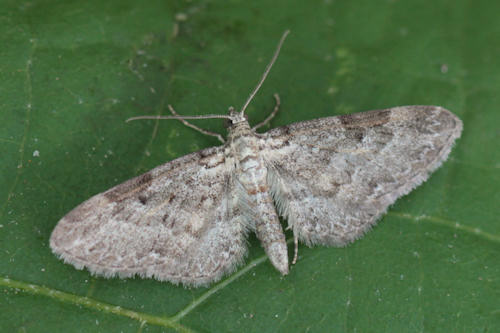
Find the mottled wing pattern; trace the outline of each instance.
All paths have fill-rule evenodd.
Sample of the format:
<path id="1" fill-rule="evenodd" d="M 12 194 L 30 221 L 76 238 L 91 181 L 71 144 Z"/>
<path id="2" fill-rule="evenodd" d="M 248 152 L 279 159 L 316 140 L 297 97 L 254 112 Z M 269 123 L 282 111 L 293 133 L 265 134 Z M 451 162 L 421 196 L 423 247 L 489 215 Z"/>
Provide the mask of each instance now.
<path id="1" fill-rule="evenodd" d="M 91 198 L 77 207 L 60 220 L 51 236 L 51 247 L 55 253 L 78 268 L 86 267 L 92 272 L 98 275 L 127 277 L 137 275 L 197 286 L 212 282 L 234 269 L 236 264 L 242 261 L 246 251 L 244 223 L 240 223 L 240 216 L 232 201 L 233 184 L 231 163 L 227 163 L 222 147 L 213 147 L 174 160 Z"/>
<path id="2" fill-rule="evenodd" d="M 462 124 L 458 118 L 443 108 L 431 106 L 407 106 L 302 122 L 271 130 L 263 135 L 266 145 L 262 152 L 268 163 L 268 180 L 271 185 L 271 191 L 281 215 L 286 217 L 296 236 L 308 245 L 317 244 L 341 246 L 362 236 L 398 197 L 405 195 L 428 178 L 429 173 L 436 169 L 447 157 L 454 142 L 461 134 Z"/>

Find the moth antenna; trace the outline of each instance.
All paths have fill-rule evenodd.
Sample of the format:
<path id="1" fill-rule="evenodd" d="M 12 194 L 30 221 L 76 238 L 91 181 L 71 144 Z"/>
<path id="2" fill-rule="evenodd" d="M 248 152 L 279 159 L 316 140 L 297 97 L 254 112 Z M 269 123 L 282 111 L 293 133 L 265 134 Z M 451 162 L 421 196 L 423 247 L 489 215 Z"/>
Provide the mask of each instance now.
<path id="1" fill-rule="evenodd" d="M 229 119 L 231 118 L 227 115 L 209 114 L 210 115 L 206 115 L 184 116 L 140 116 L 128 118 L 126 121 L 127 122 L 135 120 L 150 119 L 158 120 L 173 119 L 181 120 L 190 119 L 207 119 L 220 118 Z"/>
<path id="2" fill-rule="evenodd" d="M 271 60 L 267 66 L 259 82 L 247 99 L 240 112 L 243 116 L 243 114 L 245 110 L 256 94 L 262 85 L 275 62 L 280 52 L 280 50 L 287 36 L 290 32 L 290 30 L 286 30 L 283 34 L 278 44 L 274 54 Z"/>
<path id="3" fill-rule="evenodd" d="M 286 30 L 283 34 L 278 44 L 273 56 L 271 60 L 267 66 L 260 80 L 257 85 L 249 96 L 242 108 L 239 114 L 243 115 L 245 110 L 252 100 L 260 88 L 267 77 L 279 54 L 284 41 L 290 32 L 290 30 Z M 227 115 L 208 114 L 210 115 L 183 116 L 140 116 L 128 118 L 125 122 L 129 122 L 135 120 L 151 119 L 155 120 L 178 119 L 176 120 L 195 119 L 211 119 L 216 118 L 231 119 L 231 117 Z"/>

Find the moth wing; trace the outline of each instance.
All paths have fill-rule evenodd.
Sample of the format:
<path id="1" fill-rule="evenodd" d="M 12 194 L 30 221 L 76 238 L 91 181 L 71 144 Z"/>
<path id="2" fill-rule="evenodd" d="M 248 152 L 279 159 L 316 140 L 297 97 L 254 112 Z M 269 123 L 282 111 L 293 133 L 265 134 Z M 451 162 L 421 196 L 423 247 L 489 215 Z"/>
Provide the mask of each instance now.
<path id="1" fill-rule="evenodd" d="M 268 181 L 280 214 L 286 218 L 295 235 L 309 245 L 317 244 L 342 246 L 362 236 L 398 197 L 406 194 L 426 180 L 431 172 L 440 166 L 447 157 L 454 142 L 461 135 L 462 123 L 455 115 L 440 107 L 430 106 L 406 106 L 301 122 L 271 130 L 263 134 L 266 144 L 263 153 L 268 165 Z"/>
<path id="2" fill-rule="evenodd" d="M 242 260 L 246 252 L 245 231 L 240 215 L 234 208 L 232 202 L 233 183 L 231 176 L 233 171 L 226 164 L 222 147 L 213 147 L 180 158 L 160 166 L 138 177 L 129 180 L 89 199 L 74 209 L 59 221 L 51 236 L 50 244 L 53 252 L 80 269 L 85 267 L 97 275 L 128 277 L 137 275 L 189 285 L 200 286 L 219 279 L 225 274 L 232 271 Z"/>

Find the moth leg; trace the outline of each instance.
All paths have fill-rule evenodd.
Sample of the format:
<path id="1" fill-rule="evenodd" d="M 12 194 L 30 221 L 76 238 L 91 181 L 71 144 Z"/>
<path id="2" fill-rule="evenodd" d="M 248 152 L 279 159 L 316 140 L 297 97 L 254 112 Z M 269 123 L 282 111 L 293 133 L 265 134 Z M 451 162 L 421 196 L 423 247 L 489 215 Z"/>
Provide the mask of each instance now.
<path id="1" fill-rule="evenodd" d="M 294 257 L 292 261 L 292 265 L 295 265 L 298 257 L 298 237 L 295 233 L 294 235 Z"/>
<path id="2" fill-rule="evenodd" d="M 186 126 L 194 129 L 202 133 L 203 134 L 216 137 L 217 139 L 223 143 L 225 143 L 225 141 L 221 135 L 217 133 L 205 130 L 195 125 L 190 123 L 184 119 L 177 119 L 179 120 Z M 171 105 L 167 105 L 171 113 L 175 116 L 179 116 L 179 114 L 175 111 Z"/>
<path id="3" fill-rule="evenodd" d="M 265 120 L 260 123 L 259 123 L 252 128 L 253 132 L 254 131 L 263 126 L 269 123 L 279 110 L 280 106 L 280 98 L 278 94 L 276 93 L 273 95 L 276 102 L 275 106 L 273 110 Z"/>

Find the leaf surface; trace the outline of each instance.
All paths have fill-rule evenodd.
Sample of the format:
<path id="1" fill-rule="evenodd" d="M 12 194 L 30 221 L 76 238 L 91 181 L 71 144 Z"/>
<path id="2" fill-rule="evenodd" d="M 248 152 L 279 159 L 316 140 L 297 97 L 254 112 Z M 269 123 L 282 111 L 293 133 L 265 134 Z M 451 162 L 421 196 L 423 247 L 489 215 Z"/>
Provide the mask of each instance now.
<path id="1" fill-rule="evenodd" d="M 499 149 L 500 34 L 499 3 L 487 1 L 440 1 L 424 7 L 420 1 L 337 1 L 179 1 L 175 2 L 91 1 L 83 3 L 59 1 L 5 2 L 0 11 L 0 198 L 0 326 L 7 332 L 153 332 L 178 331 L 229 332 L 327 332 L 411 332 L 422 331 L 479 332 L 500 330 L 500 225 L 498 204 L 500 200 Z M 90 196 L 184 154 L 219 143 L 216 139 L 199 134 L 175 121 L 123 122 L 129 117 L 147 114 L 168 114 L 167 104 L 172 104 L 180 114 L 226 113 L 228 106 L 240 107 L 257 82 L 285 28 L 292 31 L 271 74 L 247 112 L 253 125 L 262 120 L 273 109 L 272 93 L 279 92 L 283 107 L 272 123 L 273 127 L 315 118 L 409 104 L 442 105 L 463 119 L 464 131 L 447 162 L 427 182 L 399 201 L 368 235 L 346 248 L 299 247 L 299 259 L 287 277 L 281 277 L 268 261 L 254 236 L 250 237 L 249 258 L 235 274 L 209 288 L 188 289 L 152 280 L 96 278 L 53 257 L 48 244 L 51 231 L 62 216 Z M 225 132 L 220 120 L 206 120 L 196 123 L 211 131 Z"/>

